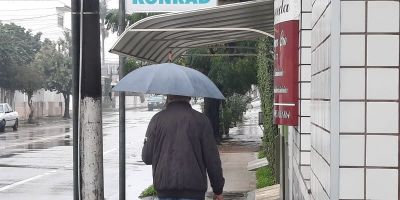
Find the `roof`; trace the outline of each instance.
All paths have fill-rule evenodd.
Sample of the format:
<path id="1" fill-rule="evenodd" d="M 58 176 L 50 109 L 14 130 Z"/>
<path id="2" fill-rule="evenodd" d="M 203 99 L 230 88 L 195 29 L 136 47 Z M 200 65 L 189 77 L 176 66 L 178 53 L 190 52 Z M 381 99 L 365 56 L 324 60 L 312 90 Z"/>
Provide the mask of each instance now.
<path id="1" fill-rule="evenodd" d="M 126 56 L 132 56 L 138 59 L 158 63 L 168 62 L 169 58 L 169 53 L 171 52 L 174 60 L 190 48 L 199 47 L 205 47 L 216 44 L 255 39 L 263 35 L 267 35 L 273 37 L 274 13 L 274 0 L 258 0 L 224 5 L 211 8 L 182 12 L 162 14 L 146 18 L 141 20 L 127 28 L 124 33 L 120 36 L 110 52 Z"/>

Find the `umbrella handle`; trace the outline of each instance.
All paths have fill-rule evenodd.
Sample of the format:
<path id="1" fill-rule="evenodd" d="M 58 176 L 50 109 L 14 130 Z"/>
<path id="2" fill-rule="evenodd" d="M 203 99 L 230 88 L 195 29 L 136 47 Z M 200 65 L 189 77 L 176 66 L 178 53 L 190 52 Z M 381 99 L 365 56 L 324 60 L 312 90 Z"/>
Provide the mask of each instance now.
<path id="1" fill-rule="evenodd" d="M 172 58 L 173 54 L 171 49 L 168 54 L 168 62 L 171 63 L 172 63 Z"/>

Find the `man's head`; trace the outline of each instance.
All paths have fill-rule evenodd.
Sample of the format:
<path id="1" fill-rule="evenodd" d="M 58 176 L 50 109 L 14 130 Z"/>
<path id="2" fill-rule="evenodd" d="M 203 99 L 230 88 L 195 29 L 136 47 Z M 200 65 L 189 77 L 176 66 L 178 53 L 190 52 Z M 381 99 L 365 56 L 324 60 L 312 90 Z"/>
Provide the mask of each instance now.
<path id="1" fill-rule="evenodd" d="M 189 102 L 190 102 L 191 98 L 191 97 L 186 96 L 172 95 L 167 95 L 167 104 L 174 102 L 180 101 Z"/>

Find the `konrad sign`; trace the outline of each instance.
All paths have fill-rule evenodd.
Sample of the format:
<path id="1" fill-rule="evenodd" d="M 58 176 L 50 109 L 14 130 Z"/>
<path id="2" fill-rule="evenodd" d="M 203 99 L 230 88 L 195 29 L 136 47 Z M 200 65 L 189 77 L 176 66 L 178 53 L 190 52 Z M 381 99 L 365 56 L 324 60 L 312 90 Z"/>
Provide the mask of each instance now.
<path id="1" fill-rule="evenodd" d="M 300 13 L 299 0 L 275 0 L 274 5 L 274 12 L 275 16 L 274 27 L 275 32 L 274 47 L 275 58 L 274 75 L 274 123 L 276 124 L 283 125 L 298 126 L 298 74 L 299 56 L 298 52 L 299 36 L 299 17 Z"/>
<path id="2" fill-rule="evenodd" d="M 217 0 L 126 0 L 126 9 L 127 13 L 134 13 L 143 12 L 147 13 L 152 12 L 176 12 L 192 10 L 196 9 L 207 8 L 217 6 Z"/>

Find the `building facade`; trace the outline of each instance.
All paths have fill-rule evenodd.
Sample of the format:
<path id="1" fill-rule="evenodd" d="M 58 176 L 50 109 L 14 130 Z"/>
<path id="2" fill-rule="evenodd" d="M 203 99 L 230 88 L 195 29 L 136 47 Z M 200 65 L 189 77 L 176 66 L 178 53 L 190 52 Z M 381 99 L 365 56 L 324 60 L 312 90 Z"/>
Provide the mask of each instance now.
<path id="1" fill-rule="evenodd" d="M 370 199 L 393 200 L 400 199 L 399 157 L 400 145 L 399 131 L 400 127 L 399 118 L 400 113 L 399 100 L 399 78 L 400 74 L 399 55 L 400 38 L 399 33 L 399 0 L 339 0 L 335 1 L 323 0 L 301 0 L 299 42 L 299 126 L 289 127 L 289 138 L 288 142 L 289 158 L 287 199 L 321 200 L 352 199 Z"/>

